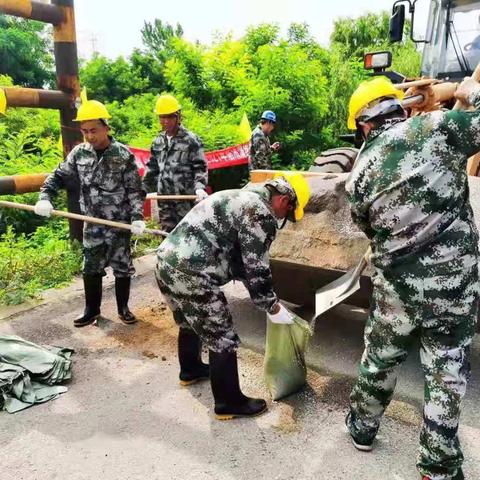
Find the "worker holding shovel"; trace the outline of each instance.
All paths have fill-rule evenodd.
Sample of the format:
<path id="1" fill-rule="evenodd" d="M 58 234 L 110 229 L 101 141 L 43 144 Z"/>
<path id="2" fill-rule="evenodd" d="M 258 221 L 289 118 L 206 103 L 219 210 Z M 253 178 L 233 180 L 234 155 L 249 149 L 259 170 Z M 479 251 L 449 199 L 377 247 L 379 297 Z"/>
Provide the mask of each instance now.
<path id="1" fill-rule="evenodd" d="M 469 349 L 475 330 L 479 293 L 478 270 L 478 237 L 469 200 L 466 165 L 468 158 L 480 150 L 480 84 L 468 78 L 457 89 L 456 98 L 475 107 L 476 111 L 437 111 L 407 119 L 401 104 L 402 93 L 383 77 L 361 83 L 351 98 L 348 126 L 363 136 L 365 142 L 347 183 L 353 218 L 371 241 L 374 291 L 371 310 L 365 331 L 365 349 L 360 363 L 359 376 L 350 397 L 350 410 L 345 421 L 356 449 L 370 451 L 383 414 L 393 395 L 399 366 L 406 359 L 409 345 L 416 335 L 420 340 L 420 357 L 425 377 L 425 401 L 417 467 L 424 480 L 461 480 L 463 456 L 457 435 L 461 400 L 465 393 L 469 370 Z"/>
<path id="2" fill-rule="evenodd" d="M 217 192 L 195 206 L 159 247 L 156 275 L 161 292 L 172 310 L 175 321 L 179 325 L 178 350 L 180 366 L 180 382 L 185 385 L 210 377 L 217 419 L 227 419 L 258 415 L 266 410 L 265 400 L 246 397 L 240 389 L 236 353 L 240 340 L 235 330 L 225 296 L 220 287 L 234 279 L 243 280 L 255 305 L 268 313 L 272 323 L 293 323 L 291 315 L 279 302 L 273 288 L 268 256 L 270 246 L 276 235 L 279 219 L 296 221 L 301 219 L 310 194 L 308 184 L 299 173 L 290 176 L 276 178 L 263 185 Z M 210 366 L 203 364 L 201 360 L 201 348 L 202 342 L 208 347 Z"/>
<path id="3" fill-rule="evenodd" d="M 85 138 L 85 142 L 76 146 L 67 157 L 46 180 L 41 190 L 39 201 L 35 205 L 35 214 L 49 217 L 54 209 L 50 201 L 66 183 L 73 180 L 80 186 L 80 207 L 83 214 L 88 216 L 131 224 L 131 232 L 137 234 L 142 234 L 145 229 L 143 218 L 143 206 L 145 195 L 141 186 L 141 181 L 133 156 L 126 147 L 109 135 L 108 120 L 110 116 L 104 105 L 96 100 L 87 100 L 85 90 L 82 94 L 82 103 L 78 110 L 76 119 Z M 83 315 L 74 320 L 74 326 L 80 327 L 93 323 L 99 315 L 102 295 L 102 278 L 105 274 L 105 267 L 111 266 L 115 276 L 115 291 L 119 318 L 126 324 L 136 323 L 136 319 L 128 307 L 131 277 L 134 272 L 130 248 L 130 232 L 92 223 L 84 223 L 83 250 L 84 254 L 83 275 L 86 307 Z"/>
<path id="4" fill-rule="evenodd" d="M 200 139 L 181 124 L 181 106 L 175 97 L 166 94 L 158 97 L 155 108 L 162 131 L 154 140 L 151 147 L 151 157 L 148 163 L 143 181 L 145 192 L 156 192 L 160 195 L 190 195 L 195 194 L 196 201 L 200 201 L 209 196 L 205 190 L 208 179 L 208 171 L 202 143 Z M 180 201 L 176 202 L 158 202 L 158 209 L 159 219 L 163 230 L 170 232 L 194 205 L 194 201 Z"/>

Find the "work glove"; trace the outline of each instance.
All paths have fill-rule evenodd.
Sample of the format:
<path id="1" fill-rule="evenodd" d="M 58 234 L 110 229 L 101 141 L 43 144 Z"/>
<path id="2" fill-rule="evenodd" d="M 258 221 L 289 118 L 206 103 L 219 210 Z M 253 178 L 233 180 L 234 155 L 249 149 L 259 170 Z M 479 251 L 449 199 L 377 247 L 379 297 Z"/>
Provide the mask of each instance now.
<path id="1" fill-rule="evenodd" d="M 480 91 L 480 83 L 473 79 L 469 77 L 465 77 L 465 79 L 460 83 L 455 92 L 455 98 L 460 101 L 466 105 L 470 105 L 472 101 L 472 96 L 476 93 Z"/>
<path id="2" fill-rule="evenodd" d="M 137 235 L 142 235 L 144 232 L 146 228 L 146 224 L 144 221 L 140 220 L 136 220 L 131 223 L 131 230 L 132 234 Z"/>
<path id="3" fill-rule="evenodd" d="M 199 202 L 207 198 L 208 197 L 208 193 L 205 190 L 201 189 L 196 189 L 195 191 L 196 197 L 197 195 L 197 200 L 195 201 Z"/>
<path id="4" fill-rule="evenodd" d="M 267 313 L 267 316 L 272 323 L 279 324 L 293 324 L 294 322 L 293 320 L 294 316 L 289 310 L 282 305 L 283 304 L 278 303 L 279 307 L 279 311 L 275 314 L 271 313 Z"/>
<path id="5" fill-rule="evenodd" d="M 38 215 L 46 217 L 50 217 L 53 209 L 53 206 L 50 201 L 46 200 L 40 200 L 38 201 L 37 201 L 34 207 L 34 213 Z"/>

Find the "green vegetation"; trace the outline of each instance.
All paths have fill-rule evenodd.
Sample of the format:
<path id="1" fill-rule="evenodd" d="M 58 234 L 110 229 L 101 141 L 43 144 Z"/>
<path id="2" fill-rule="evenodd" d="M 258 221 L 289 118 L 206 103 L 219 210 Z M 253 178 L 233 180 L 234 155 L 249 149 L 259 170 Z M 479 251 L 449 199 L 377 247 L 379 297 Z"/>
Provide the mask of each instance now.
<path id="1" fill-rule="evenodd" d="M 53 85 L 54 75 L 53 46 L 52 35 L 47 33 L 51 31 L 51 27 L 46 27 L 43 23 L 6 16 L 0 14 L 0 74 L 8 74 L 14 81 L 16 85 L 39 88 Z"/>
<path id="2" fill-rule="evenodd" d="M 75 274 L 79 272 L 81 261 L 80 246 L 69 243 L 67 227 L 64 222 L 54 222 L 50 225 L 37 228 L 35 232 L 27 237 L 23 234 L 15 234 L 12 226 L 7 228 L 7 232 L 0 237 L 0 304 L 16 304 L 36 296 L 38 292 L 47 288 L 61 286 L 69 282 Z"/>
<path id="3" fill-rule="evenodd" d="M 208 151 L 240 143 L 238 125 L 245 111 L 253 126 L 263 110 L 272 108 L 280 119 L 273 136 L 283 147 L 273 160 L 275 168 L 306 169 L 320 151 L 339 144 L 338 135 L 345 133 L 349 97 L 360 81 L 368 76 L 363 69 L 363 54 L 368 51 L 393 49 L 394 69 L 412 77 L 419 74 L 420 55 L 409 40 L 392 48 L 388 44 L 388 13 L 370 14 L 356 19 L 340 19 L 336 21 L 328 49 L 322 46 L 312 37 L 306 24 L 292 24 L 283 38 L 276 24 L 263 24 L 248 28 L 243 38 L 235 39 L 230 35 L 218 35 L 209 46 L 185 40 L 181 25 L 173 27 L 159 20 L 145 23 L 142 33 L 143 45 L 129 56 L 110 60 L 98 54 L 81 65 L 81 83 L 88 88 L 89 98 L 105 102 L 112 116 L 112 129 L 118 140 L 133 146 L 147 148 L 158 131 L 158 121 L 153 112 L 156 96 L 165 91 L 178 96 L 182 105 L 185 125 L 201 137 Z M 0 303 L 18 303 L 46 288 L 64 284 L 80 269 L 80 249 L 68 242 L 65 221 L 45 220 L 27 212 L 2 209 L 0 216 Z M 51 171 L 61 159 L 58 112 L 45 110 L 9 109 L 7 118 L 0 122 L 0 175 Z M 41 24 L 0 16 L 0 85 L 50 86 L 53 76 L 50 38 Z M 243 183 L 246 169 L 213 172 L 211 183 L 232 187 Z M 135 253 L 139 254 L 158 245 L 158 239 L 140 240 Z M 16 202 L 35 203 L 37 194 L 14 197 Z M 65 198 L 59 198 L 56 207 L 65 206 Z"/>

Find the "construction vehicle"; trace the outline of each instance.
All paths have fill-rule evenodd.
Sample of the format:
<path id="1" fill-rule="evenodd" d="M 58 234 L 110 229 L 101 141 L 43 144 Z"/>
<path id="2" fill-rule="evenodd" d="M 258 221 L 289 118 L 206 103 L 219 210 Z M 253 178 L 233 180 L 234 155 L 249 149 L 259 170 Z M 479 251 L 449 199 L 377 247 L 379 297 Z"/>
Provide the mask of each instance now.
<path id="1" fill-rule="evenodd" d="M 403 37 L 404 24 L 407 5 L 411 21 L 411 38 L 415 43 L 424 45 L 421 67 L 421 75 L 432 78 L 457 81 L 471 75 L 476 66 L 480 61 L 480 0 L 430 0 L 428 18 L 424 38 L 416 38 L 414 32 L 418 29 L 416 11 L 420 5 L 425 6 L 429 0 L 399 0 L 394 3 L 392 15 L 390 22 L 390 40 L 394 42 L 401 41 Z"/>

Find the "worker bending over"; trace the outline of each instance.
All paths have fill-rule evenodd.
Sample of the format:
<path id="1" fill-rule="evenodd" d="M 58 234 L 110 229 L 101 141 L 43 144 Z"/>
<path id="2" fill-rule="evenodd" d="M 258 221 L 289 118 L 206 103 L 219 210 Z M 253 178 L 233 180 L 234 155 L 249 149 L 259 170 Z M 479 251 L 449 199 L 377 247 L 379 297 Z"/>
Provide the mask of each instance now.
<path id="1" fill-rule="evenodd" d="M 248 398 L 240 391 L 237 363 L 237 350 L 240 340 L 235 330 L 225 296 L 220 287 L 235 279 L 243 280 L 255 305 L 268 313 L 274 323 L 293 323 L 290 313 L 279 303 L 273 288 L 268 251 L 277 231 L 279 219 L 297 221 L 301 219 L 310 194 L 308 185 L 300 173 L 285 177 L 279 177 L 258 186 L 250 186 L 243 189 L 222 191 L 214 194 L 198 204 L 190 211 L 159 247 L 156 274 L 160 289 L 172 311 L 175 321 L 179 325 L 178 350 L 180 366 L 180 380 L 182 384 L 189 384 L 209 376 L 215 403 L 215 413 L 219 419 L 254 416 L 267 410 L 265 400 Z M 210 366 L 203 364 L 201 360 L 201 348 L 202 342 L 208 347 Z"/>

